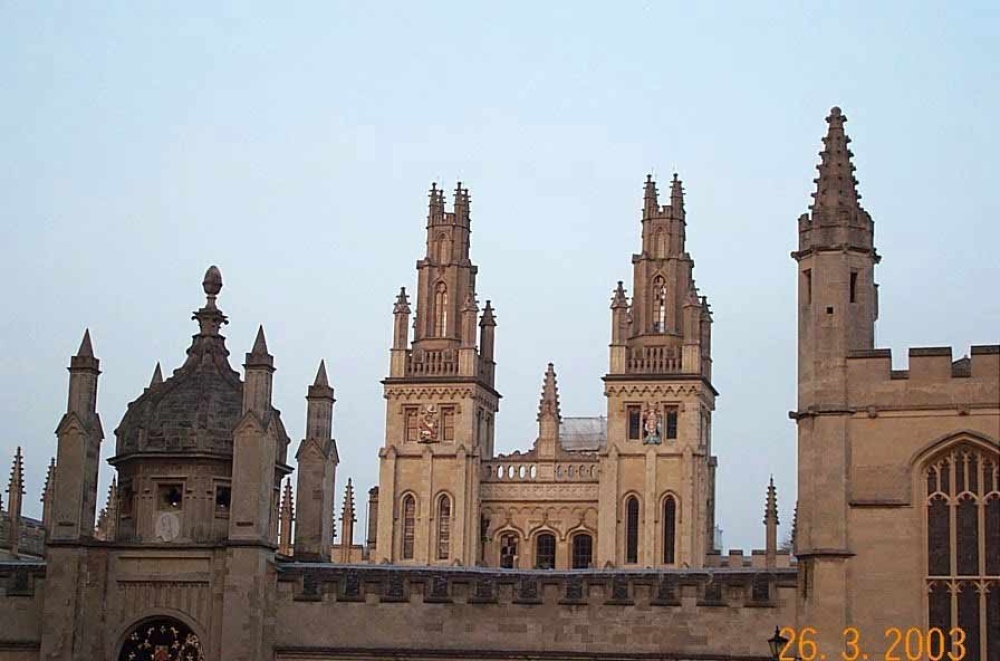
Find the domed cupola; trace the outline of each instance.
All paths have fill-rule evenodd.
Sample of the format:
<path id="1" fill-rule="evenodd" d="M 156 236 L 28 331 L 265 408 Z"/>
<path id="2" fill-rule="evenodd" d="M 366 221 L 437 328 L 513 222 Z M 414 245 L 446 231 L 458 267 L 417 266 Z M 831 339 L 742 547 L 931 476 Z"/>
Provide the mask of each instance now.
<path id="1" fill-rule="evenodd" d="M 229 364 L 225 339 L 218 331 L 229 321 L 215 303 L 222 286 L 221 272 L 213 265 L 207 270 L 203 283 L 207 299 L 205 306 L 195 312 L 193 318 L 199 322 L 199 333 L 194 336 L 185 361 L 165 382 L 156 376 L 142 395 L 130 404 L 122 421 L 115 433 L 117 438 L 116 456 L 113 463 L 118 463 L 137 453 L 201 453 L 232 456 L 232 431 L 241 416 L 243 386 L 239 375 Z"/>
<path id="2" fill-rule="evenodd" d="M 118 471 L 119 523 L 116 536 L 119 541 L 168 542 L 217 542 L 228 537 L 233 457 L 233 431 L 243 417 L 243 382 L 228 360 L 229 352 L 219 329 L 229 321 L 215 303 L 223 285 L 219 268 L 210 266 L 202 283 L 207 298 L 204 306 L 193 313 L 200 330 L 193 338 L 184 363 L 163 381 L 158 364 L 149 387 L 129 405 L 116 433 L 116 455 L 108 460 Z M 272 409 L 281 439 L 275 458 L 277 467 L 284 468 L 287 439 L 277 410 Z"/>

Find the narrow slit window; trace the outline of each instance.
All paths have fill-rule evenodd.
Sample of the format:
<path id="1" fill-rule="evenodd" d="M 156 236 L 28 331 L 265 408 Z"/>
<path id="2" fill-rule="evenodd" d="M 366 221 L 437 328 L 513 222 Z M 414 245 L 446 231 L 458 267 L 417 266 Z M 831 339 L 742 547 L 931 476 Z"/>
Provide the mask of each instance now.
<path id="1" fill-rule="evenodd" d="M 403 500 L 402 559 L 411 561 L 414 557 L 415 539 L 415 498 L 411 495 L 406 495 Z"/>
<path id="2" fill-rule="evenodd" d="M 857 302 L 857 288 L 858 272 L 853 270 L 850 274 L 850 278 L 849 287 L 850 302 L 853 303 Z"/>
<path id="3" fill-rule="evenodd" d="M 676 500 L 671 496 L 667 496 L 664 500 L 662 521 L 663 529 L 663 564 L 675 564 L 675 545 L 676 536 L 675 532 L 676 520 Z"/>
<path id="4" fill-rule="evenodd" d="M 626 564 L 635 564 L 638 562 L 639 524 L 639 501 L 635 496 L 631 496 L 626 500 L 625 511 L 625 560 Z"/>
<path id="5" fill-rule="evenodd" d="M 448 495 L 442 495 L 439 500 L 437 518 L 438 536 L 438 560 L 448 560 L 450 556 L 451 505 L 451 501 Z"/>

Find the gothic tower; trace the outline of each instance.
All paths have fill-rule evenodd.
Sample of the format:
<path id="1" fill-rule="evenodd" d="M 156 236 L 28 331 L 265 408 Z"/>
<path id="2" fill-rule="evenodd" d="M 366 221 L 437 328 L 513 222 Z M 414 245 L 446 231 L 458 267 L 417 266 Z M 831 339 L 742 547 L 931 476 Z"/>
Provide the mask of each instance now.
<path id="1" fill-rule="evenodd" d="M 686 220 L 682 184 L 675 174 L 671 183 L 670 205 L 660 206 L 652 175 L 645 182 L 640 253 L 633 255 L 633 295 L 630 303 L 620 281 L 612 298 L 612 329 L 609 372 L 604 378 L 608 409 L 608 436 L 601 467 L 598 566 L 701 566 L 713 543 L 715 458 L 711 454 L 710 424 L 717 394 L 711 383 L 711 317 L 707 299 L 699 296 L 692 277 L 693 262 L 685 247 Z"/>
<path id="2" fill-rule="evenodd" d="M 423 564 L 475 564 L 479 557 L 480 538 L 479 485 L 480 458 L 493 455 L 494 418 L 501 398 L 494 388 L 494 314 L 489 300 L 478 320 L 479 334 L 477 345 L 476 267 L 470 260 L 470 195 L 460 182 L 455 191 L 453 211 L 446 211 L 443 191 L 432 184 L 427 221 L 426 254 L 416 265 L 418 277 L 416 310 L 411 343 L 409 329 L 411 310 L 405 288 L 400 291 L 394 309 L 394 329 L 389 376 L 383 381 L 387 403 L 385 447 L 380 451 L 380 480 L 377 543 L 377 561 Z"/>
<path id="3" fill-rule="evenodd" d="M 798 218 L 799 249 L 791 254 L 798 264 L 798 411 L 792 414 L 798 426 L 798 507 L 795 539 L 804 599 L 800 622 L 823 621 L 828 629 L 840 631 L 845 617 L 844 586 L 847 580 L 846 563 L 851 554 L 847 532 L 848 423 L 851 416 L 847 399 L 847 358 L 850 353 L 873 349 L 877 302 L 874 267 L 880 261 L 873 245 L 873 219 L 860 205 L 848 137 L 844 132 L 845 115 L 835 106 L 826 119 L 829 126 L 824 142 L 811 212 Z"/>

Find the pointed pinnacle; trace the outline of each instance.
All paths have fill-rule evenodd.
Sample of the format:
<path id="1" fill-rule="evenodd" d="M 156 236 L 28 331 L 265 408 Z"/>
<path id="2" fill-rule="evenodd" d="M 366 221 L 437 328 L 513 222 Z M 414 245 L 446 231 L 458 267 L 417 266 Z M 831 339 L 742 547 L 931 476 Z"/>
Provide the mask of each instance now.
<path id="1" fill-rule="evenodd" d="M 618 281 L 616 289 L 614 290 L 611 308 L 613 309 L 620 308 L 627 308 L 628 304 L 625 292 L 623 285 L 623 281 Z"/>
<path id="2" fill-rule="evenodd" d="M 313 386 L 324 386 L 329 387 L 329 383 L 325 366 L 325 361 L 321 360 Z"/>
<path id="3" fill-rule="evenodd" d="M 558 420 L 561 417 L 556 376 L 553 363 L 549 362 L 547 368 L 543 382 L 543 386 L 540 400 L 538 417 L 539 419 L 546 414 L 554 415 Z"/>
<path id="4" fill-rule="evenodd" d="M 395 302 L 393 312 L 395 314 L 409 314 L 411 311 L 409 306 L 409 302 L 405 287 L 401 287 Z"/>
<path id="5" fill-rule="evenodd" d="M 480 327 L 487 326 L 496 326 L 496 323 L 494 315 L 494 310 L 489 299 L 487 301 L 479 322 Z"/>
<path id="6" fill-rule="evenodd" d="M 161 366 L 159 362 L 157 362 L 149 386 L 150 388 L 159 385 L 163 383 L 163 378 L 162 373 Z"/>
<path id="7" fill-rule="evenodd" d="M 268 355 L 268 350 L 262 325 L 260 325 L 251 351 L 251 355 Z"/>
<path id="8" fill-rule="evenodd" d="M 77 353 L 77 357 L 88 357 L 93 358 L 94 354 L 89 329 L 86 329 Z"/>

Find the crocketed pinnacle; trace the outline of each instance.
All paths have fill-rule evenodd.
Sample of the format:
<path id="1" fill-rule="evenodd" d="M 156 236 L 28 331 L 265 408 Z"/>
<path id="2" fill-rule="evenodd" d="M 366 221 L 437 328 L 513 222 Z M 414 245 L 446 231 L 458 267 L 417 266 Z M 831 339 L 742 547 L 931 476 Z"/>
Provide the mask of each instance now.
<path id="1" fill-rule="evenodd" d="M 354 490 L 351 478 L 348 479 L 345 491 L 344 501 L 342 511 L 342 521 L 353 523 L 357 521 L 355 513 L 355 503 Z"/>
<path id="2" fill-rule="evenodd" d="M 491 326 L 496 326 L 494 311 L 490 300 L 487 300 L 479 323 L 480 327 Z"/>
<path id="3" fill-rule="evenodd" d="M 679 178 L 677 173 L 675 171 L 671 183 L 671 209 L 676 214 L 681 214 L 684 210 L 684 199 L 682 182 Z"/>
<path id="4" fill-rule="evenodd" d="M 436 182 L 432 182 L 431 188 L 429 194 L 429 201 L 428 216 L 429 224 L 435 224 L 443 222 L 445 212 L 444 191 L 438 188 Z"/>
<path id="5" fill-rule="evenodd" d="M 56 462 L 54 457 L 52 457 L 49 464 L 40 500 L 43 504 L 46 504 L 52 494 L 51 491 L 53 489 L 55 476 Z"/>
<path id="6" fill-rule="evenodd" d="M 544 416 L 552 416 L 561 421 L 561 416 L 556 376 L 553 363 L 549 362 L 547 368 L 543 382 L 538 415 L 537 419 L 540 421 Z"/>
<path id="7" fill-rule="evenodd" d="M 769 481 L 769 485 L 767 489 L 767 493 L 764 523 L 766 524 L 772 521 L 776 526 L 779 522 L 778 517 L 776 490 L 772 476 Z"/>
<path id="8" fill-rule="evenodd" d="M 859 207 L 860 196 L 857 191 L 857 181 L 854 175 L 855 168 L 851 160 L 853 154 L 848 146 L 851 141 L 845 132 L 844 125 L 847 119 L 839 107 L 834 106 L 826 120 L 829 125 L 827 135 L 823 138 L 824 148 L 820 153 L 821 162 L 817 167 L 819 175 L 814 181 L 817 185 L 816 191 L 812 196 L 814 200 L 811 208 L 814 212 L 827 212 L 845 209 L 853 209 Z"/>
<path id="9" fill-rule="evenodd" d="M 405 287 L 401 287 L 395 302 L 393 310 L 393 314 L 410 314 L 411 312 L 407 293 Z"/>
<path id="10" fill-rule="evenodd" d="M 647 174 L 646 180 L 644 186 L 644 194 L 643 213 L 644 217 L 650 217 L 656 213 L 659 208 L 657 187 L 652 174 Z"/>
<path id="11" fill-rule="evenodd" d="M 14 456 L 8 488 L 9 502 L 8 507 L 10 512 L 14 515 L 19 516 L 21 509 L 21 500 L 24 493 L 23 459 L 21 447 L 18 445 Z"/>
<path id="12" fill-rule="evenodd" d="M 623 285 L 623 281 L 618 281 L 617 286 L 613 293 L 613 297 L 611 307 L 611 309 L 626 308 L 628 307 L 628 303 Z"/>

